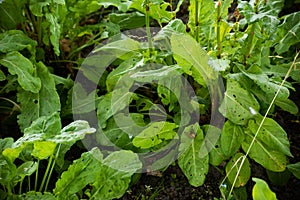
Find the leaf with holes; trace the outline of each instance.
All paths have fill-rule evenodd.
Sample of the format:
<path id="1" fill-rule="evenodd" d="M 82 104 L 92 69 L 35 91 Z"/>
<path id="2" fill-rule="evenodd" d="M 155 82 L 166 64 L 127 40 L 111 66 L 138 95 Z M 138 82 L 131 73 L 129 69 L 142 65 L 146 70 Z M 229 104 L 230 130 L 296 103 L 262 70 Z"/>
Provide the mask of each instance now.
<path id="1" fill-rule="evenodd" d="M 242 161 L 242 160 L 245 155 L 241 153 L 237 153 L 229 160 L 226 166 L 226 172 L 228 179 L 232 185 L 234 183 L 234 187 L 241 187 L 245 185 L 247 185 L 246 184 L 250 178 L 251 171 L 249 162 L 247 158 L 245 158 L 245 160 L 242 166 L 241 167 Z M 236 175 L 237 177 L 236 181 L 235 181 Z M 239 169 L 240 167 L 240 171 Z"/>
<path id="2" fill-rule="evenodd" d="M 184 130 L 181 137 L 181 143 L 179 148 L 182 152 L 178 160 L 178 164 L 185 175 L 188 179 L 190 184 L 196 187 L 203 185 L 205 180 L 206 174 L 208 173 L 209 163 L 209 156 L 207 155 L 202 158 L 199 157 L 200 147 L 203 145 L 204 137 L 202 129 L 200 128 L 198 124 L 187 126 Z"/>
<path id="3" fill-rule="evenodd" d="M 21 109 L 21 114 L 18 115 L 18 122 L 20 126 L 22 131 L 26 128 L 30 126 L 32 122 L 42 116 L 48 116 L 55 112 L 60 111 L 60 99 L 56 89 L 54 78 L 52 77 L 47 68 L 42 62 L 37 64 L 37 76 L 41 79 L 42 85 L 40 90 L 36 93 L 25 91 L 20 88 L 18 90 L 17 98 L 20 103 Z"/>
<path id="4" fill-rule="evenodd" d="M 220 112 L 231 121 L 236 124 L 241 125 L 246 125 L 249 119 L 253 118 L 254 116 L 252 110 L 257 111 L 255 112 L 259 111 L 260 107 L 259 103 L 257 101 L 253 95 L 243 88 L 242 88 L 238 82 L 231 79 L 227 79 L 227 85 L 224 100 L 223 100 L 219 109 Z"/>

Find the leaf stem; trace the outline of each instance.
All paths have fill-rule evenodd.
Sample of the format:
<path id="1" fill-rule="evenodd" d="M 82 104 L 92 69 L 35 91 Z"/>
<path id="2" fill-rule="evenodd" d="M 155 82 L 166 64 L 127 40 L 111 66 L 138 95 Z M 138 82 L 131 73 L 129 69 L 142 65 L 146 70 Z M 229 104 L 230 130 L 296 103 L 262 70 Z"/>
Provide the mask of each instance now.
<path id="1" fill-rule="evenodd" d="M 146 31 L 148 42 L 148 47 L 150 51 L 151 54 L 153 47 L 153 45 L 151 36 L 150 23 L 150 13 L 149 15 L 150 9 L 150 4 L 149 0 L 145 0 L 145 8 L 146 12 L 145 19 L 146 27 Z"/>
<path id="2" fill-rule="evenodd" d="M 218 50 L 217 55 L 218 59 L 222 58 L 221 57 L 221 38 L 220 34 L 221 30 L 220 32 L 221 20 L 221 1 L 219 0 L 217 4 L 217 52 Z"/>
<path id="3" fill-rule="evenodd" d="M 199 14 L 198 10 L 199 8 L 199 4 L 198 0 L 196 0 L 195 5 L 195 38 L 198 43 L 199 41 L 199 17 L 198 19 Z"/>
<path id="4" fill-rule="evenodd" d="M 49 159 L 47 167 L 42 181 L 41 186 L 40 184 L 39 192 L 41 192 L 45 183 L 46 179 L 48 176 L 51 164 L 52 164 L 53 156 L 54 158 L 53 154 L 52 154 Z"/>
<path id="5" fill-rule="evenodd" d="M 39 169 L 39 165 L 40 159 L 38 159 L 37 164 L 37 168 L 36 172 L 35 181 L 34 191 L 37 191 L 38 175 Z"/>
<path id="6" fill-rule="evenodd" d="M 56 160 L 58 157 L 61 145 L 62 144 L 59 144 L 58 149 L 55 155 L 55 157 L 50 170 L 46 183 L 44 191 L 45 193 L 47 191 L 48 185 L 53 171 L 56 161 Z"/>

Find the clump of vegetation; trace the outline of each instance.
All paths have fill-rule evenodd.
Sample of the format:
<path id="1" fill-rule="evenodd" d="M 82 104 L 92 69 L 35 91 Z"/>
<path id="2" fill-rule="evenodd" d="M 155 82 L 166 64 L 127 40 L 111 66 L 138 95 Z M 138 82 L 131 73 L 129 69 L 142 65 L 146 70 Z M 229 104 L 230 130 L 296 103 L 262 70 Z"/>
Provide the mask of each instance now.
<path id="1" fill-rule="evenodd" d="M 290 143 L 287 133 L 271 116 L 280 109 L 293 115 L 299 115 L 298 107 L 290 98 L 290 93 L 300 81 L 298 49 L 300 42 L 300 11 L 281 16 L 285 0 L 268 1 L 264 0 L 239 1 L 227 0 L 166 1 L 162 0 L 117 0 L 113 1 L 99 0 L 74 0 L 14 1 L 2 0 L 0 4 L 0 86 L 1 124 L 0 189 L 1 199 L 21 199 L 36 198 L 59 199 L 108 199 L 121 198 L 131 185 L 137 183 L 137 173 L 165 170 L 176 161 L 192 187 L 203 186 L 210 168 L 215 167 L 224 174 L 220 184 L 220 199 L 247 199 L 246 187 L 251 178 L 255 183 L 252 192 L 253 199 L 276 199 L 276 194 L 271 191 L 265 181 L 251 176 L 251 163 L 257 163 L 267 170 L 271 181 L 279 174 L 291 174 L 300 179 L 300 163 L 291 163 L 293 155 L 290 150 Z M 187 7 L 187 22 L 179 19 L 183 7 Z"/>

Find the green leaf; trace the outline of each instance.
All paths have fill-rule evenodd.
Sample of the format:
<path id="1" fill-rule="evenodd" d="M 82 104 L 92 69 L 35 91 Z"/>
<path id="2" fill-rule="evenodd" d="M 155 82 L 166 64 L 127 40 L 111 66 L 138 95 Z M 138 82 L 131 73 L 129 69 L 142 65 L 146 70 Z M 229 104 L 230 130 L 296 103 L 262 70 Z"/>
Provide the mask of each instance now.
<path id="1" fill-rule="evenodd" d="M 21 54 L 18 52 L 15 51 L 8 53 L 3 57 L 0 60 L 0 64 L 8 68 L 9 73 L 13 75 L 17 75 L 18 77 L 18 81 L 20 85 L 24 90 L 36 93 L 40 90 L 41 86 L 41 80 L 37 77 L 34 76 L 34 72 L 35 70 L 31 62 L 31 61 L 26 58 Z"/>
<path id="2" fill-rule="evenodd" d="M 13 52 L 14 51 L 18 51 L 22 50 L 26 48 L 33 53 L 35 52 L 35 49 L 33 49 L 37 46 L 37 42 L 34 40 L 33 40 L 24 34 L 22 31 L 18 30 L 10 30 L 3 33 L 1 33 L 0 36 L 0 52 L 5 53 Z"/>
<path id="3" fill-rule="evenodd" d="M 99 127 L 104 128 L 106 127 L 106 122 L 107 120 L 118 112 L 126 108 L 130 103 L 136 95 L 136 94 L 133 93 L 125 90 L 120 89 L 116 89 L 111 93 L 109 93 L 104 96 L 100 97 L 100 100 L 98 106 L 97 112 Z"/>
<path id="4" fill-rule="evenodd" d="M 60 132 L 61 128 L 61 122 L 60 117 L 58 112 L 55 112 L 51 114 L 53 115 L 47 116 L 43 116 L 39 118 L 34 121 L 33 122 L 30 127 L 26 128 L 24 131 L 24 135 L 41 134 L 45 134 L 48 139 L 50 137 L 56 135 Z"/>
<path id="5" fill-rule="evenodd" d="M 16 174 L 16 165 L 12 163 L 14 162 L 12 161 L 4 159 L 6 158 L 2 155 L 0 155 L 0 183 L 3 185 L 8 185 L 12 183 L 12 181 Z"/>
<path id="6" fill-rule="evenodd" d="M 264 180 L 257 178 L 252 178 L 253 181 L 256 182 L 256 183 L 253 188 L 252 193 L 253 200 L 267 200 L 265 199 L 272 200 L 276 200 L 276 194 L 270 190 L 269 186 L 268 185 Z"/>
<path id="7" fill-rule="evenodd" d="M 24 6 L 27 1 L 25 0 L 14 1 L 4 0 L 6 1 L 0 2 L 0 28 L 6 30 L 12 29 L 16 29 L 16 26 L 21 23 L 25 20 L 25 18 L 22 11 Z"/>
<path id="8" fill-rule="evenodd" d="M 277 172 L 281 172 L 285 170 L 286 168 L 287 160 L 286 156 L 282 153 L 278 151 L 274 150 L 271 150 L 262 143 L 263 142 L 255 138 L 255 140 L 251 149 L 250 148 L 249 156 L 258 163 L 262 165 L 265 168 L 272 171 Z M 245 152 L 247 152 L 253 139 L 254 139 L 253 135 L 251 133 L 245 132 L 245 139 L 243 143 L 242 142 L 242 147 Z"/>
<path id="9" fill-rule="evenodd" d="M 225 155 L 230 157 L 231 156 L 237 152 L 240 147 L 242 142 L 244 139 L 243 130 L 241 127 L 241 126 L 235 124 L 228 120 L 229 121 L 226 121 L 223 127 L 220 140 L 221 144 L 221 147 Z"/>
<path id="10" fill-rule="evenodd" d="M 41 89 L 38 93 L 34 93 L 26 91 L 19 89 L 18 92 L 17 97 L 21 107 L 21 113 L 18 117 L 18 122 L 20 126 L 21 130 L 23 130 L 31 125 L 32 121 L 33 121 L 42 116 L 48 116 L 56 112 L 60 111 L 60 99 L 56 89 L 54 80 L 47 68 L 42 62 L 37 64 L 37 74 L 40 79 L 42 83 Z"/>
<path id="11" fill-rule="evenodd" d="M 23 180 L 26 177 L 24 176 L 29 176 L 33 174 L 37 169 L 38 167 L 38 163 L 36 162 L 30 161 L 26 161 L 28 162 L 25 162 L 17 168 L 16 173 L 16 177 L 19 179 L 18 182 Z"/>
<path id="12" fill-rule="evenodd" d="M 123 114 L 125 113 L 118 113 L 120 114 L 116 114 L 113 118 L 109 119 L 106 127 L 103 131 L 105 135 L 101 133 L 97 133 L 97 138 L 102 145 L 106 145 L 107 146 L 112 145 L 116 145 L 121 148 L 124 149 L 129 149 L 133 150 L 134 146 L 133 148 L 130 137 L 131 138 L 137 135 L 141 132 L 143 131 L 145 125 L 144 118 L 143 120 L 144 115 L 137 113 L 131 113 L 128 115 Z M 113 144 L 110 143 L 112 142 Z"/>
<path id="13" fill-rule="evenodd" d="M 130 180 L 131 182 L 131 177 L 137 170 L 141 169 L 142 165 L 138 157 L 138 155 L 130 151 L 121 150 L 121 151 L 114 152 L 104 159 L 101 168 L 98 172 L 96 177 L 96 181 L 91 185 L 93 186 L 92 193 L 94 199 L 110 199 L 119 198 L 123 196 L 129 186 Z"/>
<path id="14" fill-rule="evenodd" d="M 56 143 L 48 141 L 37 141 L 32 144 L 34 144 L 34 148 L 31 154 L 31 155 L 40 160 L 45 159 L 52 155 L 53 155 L 54 152 L 57 145 Z"/>
<path id="15" fill-rule="evenodd" d="M 229 160 L 226 166 L 226 173 L 231 184 L 233 184 L 236 177 L 237 175 L 236 183 L 235 181 L 234 187 L 240 187 L 245 186 L 248 181 L 250 178 L 251 171 L 249 162 L 247 158 L 245 158 L 245 160 L 242 166 L 243 167 L 241 167 L 243 156 L 244 158 L 244 154 L 240 153 L 237 153 Z M 240 166 L 241 168 L 239 172 L 239 170 Z"/>
<path id="16" fill-rule="evenodd" d="M 160 121 L 162 122 L 153 122 L 138 135 L 132 141 L 134 146 L 139 147 L 143 149 L 145 149 L 153 147 L 161 143 L 166 140 L 170 140 L 174 138 L 177 133 L 173 130 L 178 127 L 177 126 L 176 124 L 168 122 Z"/>
<path id="17" fill-rule="evenodd" d="M 206 174 L 208 173 L 209 163 L 209 156 L 207 155 L 202 158 L 199 157 L 200 149 L 203 143 L 204 139 L 203 131 L 199 128 L 198 122 L 185 128 L 182 134 L 181 139 L 180 150 L 183 151 L 178 160 L 178 164 L 185 175 L 188 179 L 191 185 L 197 187 L 203 185 L 205 180 Z"/>
<path id="18" fill-rule="evenodd" d="M 293 157 L 290 151 L 290 146 L 288 138 L 286 133 L 284 130 L 277 122 L 270 118 L 266 118 L 259 132 L 258 131 L 257 139 L 264 143 L 266 147 L 271 150 L 275 150 L 285 154 L 285 155 Z M 256 133 L 259 127 L 262 120 L 262 117 L 256 117 L 256 119 L 254 122 L 253 120 L 249 121 L 248 126 L 249 130 L 254 134 Z"/>
<path id="19" fill-rule="evenodd" d="M 298 107 L 292 100 L 288 99 L 276 99 L 275 101 L 275 105 L 279 106 L 279 107 L 288 112 L 294 115 L 296 115 L 299 111 Z"/>
<path id="20" fill-rule="evenodd" d="M 259 104 L 253 95 L 246 90 L 242 88 L 238 82 L 231 79 L 227 79 L 227 83 L 225 95 L 224 99 L 221 104 L 219 108 L 220 113 L 221 113 L 231 121 L 236 124 L 240 125 L 244 125 L 247 124 L 248 120 L 252 118 L 253 118 L 256 113 L 252 113 L 254 112 L 258 112 L 260 108 Z"/>
<path id="21" fill-rule="evenodd" d="M 298 162 L 294 164 L 288 164 L 287 167 L 289 171 L 291 171 L 296 178 L 300 179 L 300 162 Z"/>
<path id="22" fill-rule="evenodd" d="M 275 83 L 264 73 L 262 73 L 262 70 L 256 65 L 252 65 L 250 69 L 247 71 L 243 70 L 244 66 L 241 65 L 236 63 L 237 67 L 248 77 L 255 82 L 266 95 L 269 96 L 274 97 L 277 92 L 279 89 L 279 92 L 277 96 L 277 99 L 287 99 L 289 95 L 289 91 L 285 86 L 281 87 L 280 84 Z"/>
<path id="23" fill-rule="evenodd" d="M 73 103 L 71 100 L 70 103 L 72 107 L 72 113 L 75 114 L 79 114 L 88 113 L 95 110 L 95 104 L 96 106 L 98 102 L 96 100 L 97 96 L 96 94 L 96 90 L 94 90 L 88 94 L 87 93 L 86 91 L 79 82 L 75 82 L 75 83 L 72 90 Z"/>
<path id="24" fill-rule="evenodd" d="M 0 151 L 1 153 L 4 149 L 12 147 L 12 145 L 14 141 L 14 139 L 10 137 L 4 137 L 6 138 L 1 139 L 3 138 L 0 138 Z"/>
<path id="25" fill-rule="evenodd" d="M 63 144 L 63 143 L 67 144 L 72 145 L 77 141 L 83 139 L 86 134 L 91 134 L 95 132 L 96 131 L 94 128 L 90 128 L 90 127 L 87 121 L 79 120 L 77 120 L 64 127 L 60 132 L 60 134 L 54 135 L 55 136 L 50 138 L 47 140 L 54 142 L 58 144 Z"/>
<path id="26" fill-rule="evenodd" d="M 126 12 L 128 10 L 131 3 L 131 1 L 114 0 L 98 0 L 98 4 L 104 6 L 106 8 L 110 7 L 108 6 L 113 6 L 119 8 L 117 9 L 123 12 Z"/>
<path id="27" fill-rule="evenodd" d="M 6 80 L 6 77 L 3 71 L 1 69 L 0 72 L 0 81 L 2 81 Z"/>
<path id="28" fill-rule="evenodd" d="M 285 16 L 283 21 L 278 27 L 276 38 L 276 39 L 278 43 L 275 47 L 275 51 L 279 54 L 281 54 L 289 50 L 290 46 L 294 45 L 300 42 L 300 12 L 296 12 Z"/>
<path id="29" fill-rule="evenodd" d="M 121 29 L 128 29 L 128 30 L 137 28 L 142 27 L 145 25 L 145 16 L 139 12 L 131 12 L 129 13 L 113 13 L 109 14 L 109 21 L 120 26 Z"/>
<path id="30" fill-rule="evenodd" d="M 217 78 L 217 73 L 213 69 L 213 68 L 208 65 L 208 57 L 206 53 L 195 40 L 191 37 L 187 35 L 181 34 L 173 34 L 171 37 L 171 44 L 174 55 L 175 60 L 176 60 L 178 65 L 182 68 L 184 72 L 194 77 L 197 82 L 202 85 L 204 84 L 203 80 L 204 78 L 205 83 L 209 83 Z M 194 66 L 194 70 L 190 69 Z M 201 78 L 199 78 L 202 77 L 202 81 Z"/>
<path id="31" fill-rule="evenodd" d="M 80 158 L 74 161 L 72 165 L 70 165 L 67 171 L 63 172 L 59 180 L 55 183 L 54 194 L 60 199 L 66 199 L 71 195 L 76 193 L 83 189 L 86 185 L 92 183 L 96 180 L 96 176 L 100 171 L 101 167 L 101 163 L 103 156 L 101 152 L 96 148 L 94 148 L 88 152 L 82 154 Z"/>
<path id="32" fill-rule="evenodd" d="M 49 27 L 51 35 L 50 34 L 50 39 L 52 46 L 53 44 L 53 49 L 56 55 L 59 56 L 60 52 L 60 48 L 59 47 L 60 43 L 59 42 L 61 30 L 60 24 L 59 24 L 57 16 L 51 13 L 46 13 L 45 18 L 46 16 L 47 21 L 50 22 L 50 27 Z"/>
<path id="33" fill-rule="evenodd" d="M 148 12 L 149 12 L 149 16 L 157 21 L 160 25 L 163 23 L 168 23 L 173 17 L 174 16 L 172 12 L 168 11 L 167 12 L 167 7 L 171 5 L 170 4 L 164 1 L 160 0 L 156 1 L 149 2 L 149 6 L 150 8 Z M 145 14 L 146 13 L 145 2 L 142 0 L 134 0 L 130 6 L 130 8 L 136 9 L 137 10 Z M 182 1 L 179 1 L 178 5 L 177 6 L 179 7 L 181 5 Z"/>

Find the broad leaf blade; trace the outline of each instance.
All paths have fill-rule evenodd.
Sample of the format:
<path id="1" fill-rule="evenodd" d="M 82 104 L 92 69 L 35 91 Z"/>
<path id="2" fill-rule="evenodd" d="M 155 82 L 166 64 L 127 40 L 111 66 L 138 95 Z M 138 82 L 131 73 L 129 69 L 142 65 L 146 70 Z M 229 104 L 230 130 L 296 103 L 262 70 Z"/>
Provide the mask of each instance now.
<path id="1" fill-rule="evenodd" d="M 227 88 L 225 94 L 224 100 L 223 100 L 219 109 L 220 112 L 231 121 L 236 124 L 240 125 L 244 125 L 247 124 L 248 120 L 254 117 L 252 110 L 257 111 L 255 112 L 259 111 L 260 107 L 259 103 L 257 101 L 253 95 L 246 90 L 242 88 L 238 82 L 231 79 L 227 79 Z"/>
<path id="2" fill-rule="evenodd" d="M 178 163 L 183 172 L 188 179 L 190 184 L 196 187 L 203 185 L 205 180 L 206 174 L 208 173 L 209 163 L 209 156 L 207 155 L 202 158 L 199 157 L 200 149 L 200 148 L 203 143 L 204 137 L 203 132 L 200 128 L 198 124 L 195 124 L 185 128 L 181 138 L 181 142 L 180 149 L 184 151 L 181 155 L 178 160 Z"/>
<path id="3" fill-rule="evenodd" d="M 18 122 L 22 130 L 30 126 L 32 122 L 42 116 L 48 116 L 55 112 L 60 111 L 60 99 L 56 90 L 55 82 L 53 78 L 46 67 L 41 63 L 37 63 L 37 74 L 41 80 L 42 84 L 40 91 L 38 93 L 34 93 L 26 91 L 19 89 L 17 96 L 21 106 L 21 113 L 18 117 Z"/>
<path id="4" fill-rule="evenodd" d="M 96 181 L 96 174 L 98 174 L 101 168 L 101 161 L 103 156 L 99 149 L 95 148 L 90 151 L 82 154 L 80 158 L 74 161 L 72 165 L 69 166 L 68 170 L 62 173 L 61 178 L 57 182 L 54 190 L 54 194 L 60 199 L 66 199 L 71 195 L 76 193 L 82 189 L 88 184 Z"/>
<path id="5" fill-rule="evenodd" d="M 242 142 L 244 139 L 243 131 L 240 125 L 233 124 L 230 120 L 226 121 L 223 127 L 221 136 L 220 140 L 221 144 L 221 147 L 223 151 L 226 156 L 231 156 L 237 152 L 240 147 Z"/>
<path id="6" fill-rule="evenodd" d="M 23 56 L 23 55 L 18 52 L 14 51 L 14 52 L 7 53 L 1 60 L 0 58 L 0 64 L 8 68 L 9 73 L 13 75 L 17 75 L 18 77 L 18 81 L 21 87 L 25 90 L 31 92 L 36 93 L 40 90 L 41 86 L 41 80 L 37 77 L 34 76 L 34 69 L 33 65 L 30 60 L 29 60 Z"/>

